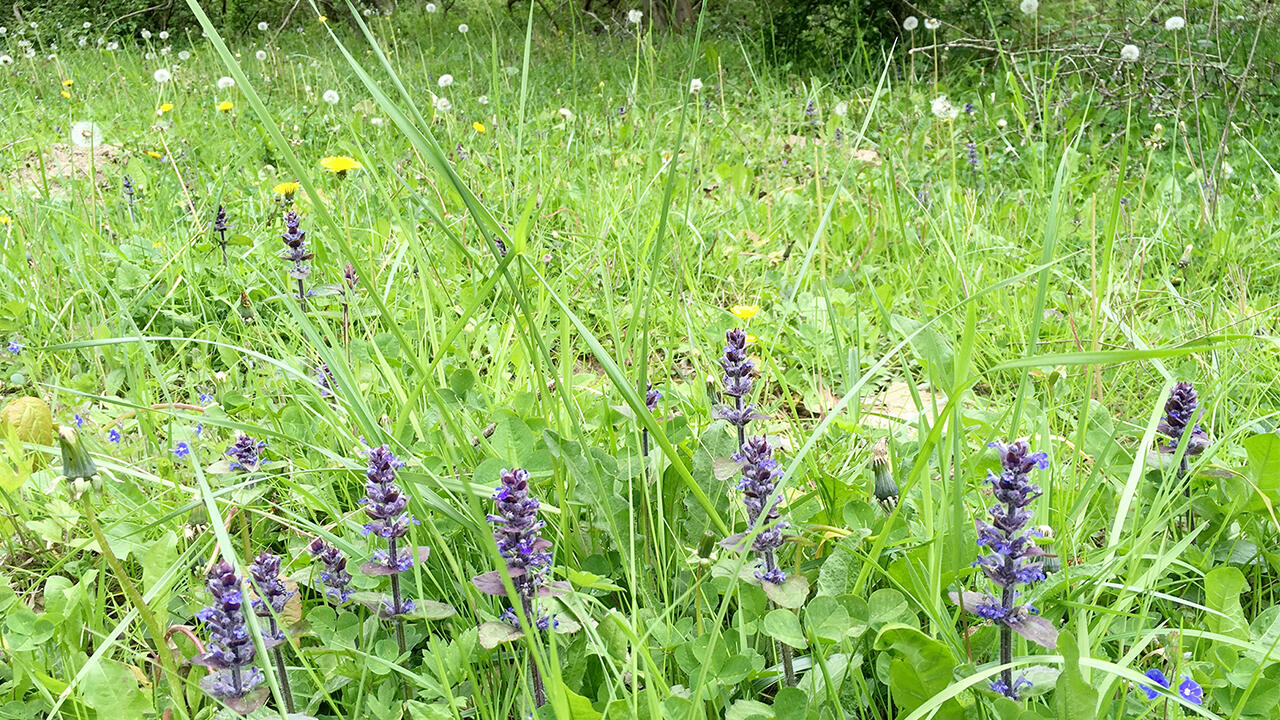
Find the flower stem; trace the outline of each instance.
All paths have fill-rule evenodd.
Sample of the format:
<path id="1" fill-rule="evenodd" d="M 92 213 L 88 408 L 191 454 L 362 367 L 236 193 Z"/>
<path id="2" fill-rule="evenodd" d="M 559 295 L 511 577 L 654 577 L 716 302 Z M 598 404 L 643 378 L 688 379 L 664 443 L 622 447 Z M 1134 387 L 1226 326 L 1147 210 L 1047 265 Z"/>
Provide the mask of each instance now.
<path id="1" fill-rule="evenodd" d="M 787 687 L 793 687 L 796 683 L 796 679 L 793 664 L 793 655 L 792 648 L 779 640 L 778 645 L 783 666 L 785 682 Z M 761 553 L 766 569 L 770 573 L 777 569 L 776 558 L 773 550 L 768 550 Z M 774 605 L 771 601 L 769 605 Z"/>
<path id="2" fill-rule="evenodd" d="M 391 574 L 392 598 L 393 605 L 392 609 L 393 621 L 395 625 L 399 651 L 401 655 L 406 653 L 406 644 L 402 621 L 400 615 L 402 607 L 400 583 L 398 573 Z M 397 562 L 397 545 L 395 537 L 388 538 L 389 562 L 394 566 Z"/>
<path id="3" fill-rule="evenodd" d="M 305 313 L 306 307 L 306 299 L 304 289 L 304 283 L 303 279 L 299 278 L 297 280 L 299 299 L 301 308 Z"/>
<path id="4" fill-rule="evenodd" d="M 530 671 L 535 703 L 535 707 L 539 708 L 546 704 L 546 695 L 543 681 L 537 667 L 536 660 L 530 657 Z M 522 597 L 522 608 L 526 626 L 536 630 L 537 624 L 533 614 L 534 610 L 531 598 Z"/>
<path id="5" fill-rule="evenodd" d="M 156 654 L 170 688 L 172 699 L 179 700 L 185 698 L 184 689 L 175 681 L 177 671 L 172 657 L 164 643 L 164 632 L 158 620 L 128 576 L 120 562 L 111 549 L 99 524 L 87 493 L 83 501 L 86 519 L 106 561 L 130 602 L 134 606 L 156 645 Z M 183 717 L 189 717 L 183 703 L 175 702 Z"/>
<path id="6" fill-rule="evenodd" d="M 273 650 L 274 659 L 276 667 L 281 693 L 285 701 L 287 712 L 291 713 L 295 713 L 295 706 L 290 684 L 288 678 L 282 650 L 280 646 L 276 646 Z M 278 626 L 274 614 L 270 619 L 270 626 L 271 634 L 274 638 L 278 631 Z"/>

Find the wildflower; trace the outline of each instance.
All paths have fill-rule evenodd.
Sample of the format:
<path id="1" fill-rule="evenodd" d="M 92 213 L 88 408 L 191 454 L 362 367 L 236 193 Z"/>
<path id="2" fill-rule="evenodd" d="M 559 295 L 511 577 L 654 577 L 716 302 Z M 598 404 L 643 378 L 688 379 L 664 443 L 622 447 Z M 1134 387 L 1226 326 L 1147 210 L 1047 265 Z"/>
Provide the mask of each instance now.
<path id="1" fill-rule="evenodd" d="M 263 50 L 259 50 L 255 52 L 255 58 L 259 61 L 265 61 L 267 58 L 267 53 Z"/>
<path id="2" fill-rule="evenodd" d="M 434 102 L 435 109 L 440 112 L 446 112 L 451 109 L 451 102 L 445 97 L 437 97 Z"/>
<path id="3" fill-rule="evenodd" d="M 395 482 L 397 470 L 405 465 L 391 453 L 387 445 L 368 451 L 368 464 L 366 472 L 366 485 L 367 497 L 361 501 L 370 520 L 363 528 L 364 534 L 372 534 L 387 540 L 387 548 L 374 551 L 372 562 L 361 565 L 362 571 L 370 575 L 390 575 L 392 582 L 392 598 L 385 608 L 388 614 L 397 618 L 397 633 L 403 647 L 402 629 L 399 624 L 399 616 L 412 612 L 414 608 L 413 600 L 401 598 L 398 575 L 411 569 L 416 555 L 412 548 L 397 548 L 399 540 L 407 534 L 409 525 L 417 520 L 406 510 L 409 498 Z"/>
<path id="4" fill-rule="evenodd" d="M 13 58 L 6 54 L 0 54 L 0 66 L 5 66 L 13 64 Z"/>
<path id="5" fill-rule="evenodd" d="M 167 103 L 167 102 L 160 105 L 157 111 L 157 115 L 162 115 L 172 111 L 174 107 L 172 103 Z"/>
<path id="6" fill-rule="evenodd" d="M 156 83 L 165 83 L 172 79 L 172 75 L 170 71 L 164 68 L 159 68 L 153 74 L 153 78 Z"/>
<path id="7" fill-rule="evenodd" d="M 1140 56 L 1140 49 L 1135 45 L 1131 44 L 1127 44 L 1120 50 L 1120 59 L 1126 62 L 1136 62 Z"/>
<path id="8" fill-rule="evenodd" d="M 730 308 L 730 313 L 742 321 L 748 321 L 755 317 L 760 311 L 760 307 L 753 305 L 736 305 Z"/>
<path id="9" fill-rule="evenodd" d="M 335 547 L 324 542 L 320 537 L 315 537 L 308 546 L 308 551 L 325 566 L 320 576 L 322 582 L 326 588 L 326 594 L 341 604 L 348 601 L 353 592 L 347 587 L 353 578 L 346 570 L 347 560 L 340 550 Z"/>
<path id="10" fill-rule="evenodd" d="M 1038 11 L 1039 5 L 1039 0 L 1022 0 L 1020 7 L 1021 13 L 1028 15 L 1033 15 Z"/>
<path id="11" fill-rule="evenodd" d="M 453 84 L 453 79 L 452 75 L 448 74 L 442 74 L 439 78 L 437 82 L 438 86 L 442 88 L 446 88 Z"/>
<path id="12" fill-rule="evenodd" d="M 1145 676 L 1158 686 L 1167 689 L 1171 685 L 1161 670 L 1153 668 L 1144 673 Z M 1152 687 L 1145 685 L 1139 685 L 1139 687 L 1144 693 L 1148 700 L 1154 700 L 1160 696 L 1160 692 Z"/>
<path id="13" fill-rule="evenodd" d="M 264 32 L 269 30 L 269 25 L 266 21 L 262 21 L 257 24 L 257 29 Z"/>
<path id="14" fill-rule="evenodd" d="M 690 81 L 689 89 L 689 93 L 693 95 L 698 95 L 703 87 L 703 81 L 699 78 L 695 78 Z"/>
<path id="15" fill-rule="evenodd" d="M 178 57 L 180 61 L 185 61 L 189 60 L 191 56 L 190 52 L 186 50 L 183 50 L 178 53 Z"/>
<path id="16" fill-rule="evenodd" d="M 15 356 L 21 353 L 23 347 L 18 341 L 14 340 L 9 343 L 7 348 L 10 353 Z M 6 225 L 9 223 L 5 223 Z"/>
<path id="17" fill-rule="evenodd" d="M 184 458 L 191 454 L 191 448 L 187 442 L 183 441 L 178 443 L 171 451 L 177 458 Z"/>
<path id="18" fill-rule="evenodd" d="M 349 289 L 354 290 L 358 283 L 359 279 L 354 266 L 349 262 L 345 265 L 344 272 L 344 280 L 348 288 Z"/>
<path id="19" fill-rule="evenodd" d="M 151 38 L 152 34 L 148 29 L 143 29 L 140 34 L 144 40 L 148 40 Z"/>
<path id="20" fill-rule="evenodd" d="M 223 101 L 217 105 L 217 110 L 221 112 L 228 112 L 232 110 L 234 106 L 231 101 Z"/>
<path id="21" fill-rule="evenodd" d="M 266 646 L 270 648 L 284 641 L 284 636 L 277 626 L 276 619 L 283 611 L 288 600 L 297 593 L 288 590 L 280 578 L 281 557 L 263 551 L 248 568 L 251 576 L 253 585 L 259 597 L 254 599 L 252 604 L 256 615 L 270 619 L 270 628 L 264 639 Z"/>
<path id="22" fill-rule="evenodd" d="M 1008 125 L 1007 120 L 1001 118 L 996 121 L 996 127 L 1001 130 L 1005 129 Z"/>
<path id="23" fill-rule="evenodd" d="M 67 91 L 66 90 L 62 90 L 61 92 L 60 90 L 60 95 L 65 99 L 69 99 L 71 98 L 71 94 Z"/>
<path id="24" fill-rule="evenodd" d="M 227 703 L 234 711 L 247 713 L 265 701 L 265 693 L 257 693 L 260 697 L 255 701 L 247 701 L 248 696 L 266 679 L 261 670 L 253 665 L 256 650 L 246 624 L 240 580 L 231 565 L 222 559 L 209 572 L 206 585 L 213 599 L 211 605 L 200 611 L 196 617 L 208 629 L 209 639 L 206 652 L 193 658 L 192 662 L 217 671 L 202 679 L 200 685 L 208 694 Z"/>
<path id="25" fill-rule="evenodd" d="M 318 22 L 322 23 L 322 24 L 327 22 L 327 16 L 323 15 L 318 16 Z"/>
<path id="26" fill-rule="evenodd" d="M 6 227 L 10 226 L 12 222 L 12 218 L 8 215 L 0 215 L 0 226 Z"/>
<path id="27" fill-rule="evenodd" d="M 648 383 L 645 396 L 645 403 L 646 407 L 651 413 L 656 411 L 658 402 L 659 402 L 662 396 L 661 392 L 653 387 L 652 383 Z"/>
<path id="28" fill-rule="evenodd" d="M 70 87 L 73 85 L 74 81 L 71 79 L 66 79 L 62 81 L 62 86 L 65 87 Z"/>
<path id="29" fill-rule="evenodd" d="M 743 429 L 750 420 L 756 417 L 754 406 L 743 404 L 743 398 L 750 394 L 753 386 L 754 362 L 748 359 L 746 347 L 747 343 L 746 333 L 738 328 L 726 332 L 726 345 L 720 362 L 724 372 L 722 379 L 722 392 L 726 395 L 734 398 L 734 406 L 724 406 L 718 409 L 717 416 L 726 420 L 739 428 L 740 441 L 746 440 L 743 436 Z"/>
<path id="30" fill-rule="evenodd" d="M 558 113 L 560 117 L 567 121 L 572 121 L 574 116 L 571 110 L 570 111 L 567 107 L 563 107 L 559 109 Z"/>
<path id="31" fill-rule="evenodd" d="M 1000 662 L 1007 665 L 1012 659 L 1011 631 L 1015 629 L 1026 636 L 1025 628 L 1040 630 L 1030 619 L 1037 611 L 1033 606 L 1014 604 L 1018 595 L 1017 586 L 1044 580 L 1045 574 L 1037 558 L 1043 554 L 1033 540 L 1040 534 L 1034 530 L 1023 531 L 1033 514 L 1027 508 L 1041 493 L 1040 488 L 1029 481 L 1031 470 L 1048 468 L 1048 457 L 1044 452 L 1031 453 L 1025 439 L 1009 443 L 993 442 L 988 445 L 999 450 L 1003 472 L 999 475 L 989 472 L 986 481 L 992 485 L 997 503 L 987 510 L 993 522 L 977 521 L 978 545 L 991 551 L 990 555 L 980 555 L 974 564 L 1001 590 L 1000 600 L 989 595 L 966 608 L 983 618 L 996 622 L 1001 628 Z M 1031 684 L 1023 678 L 1013 681 L 1011 670 L 1005 670 L 999 679 L 990 684 L 994 691 L 1016 700 L 1022 687 Z"/>
<path id="32" fill-rule="evenodd" d="M 925 28 L 931 31 L 935 31 L 941 27 L 941 21 L 935 18 L 929 18 L 924 21 Z"/>
<path id="33" fill-rule="evenodd" d="M 287 181 L 278 184 L 273 187 L 274 192 L 286 198 L 291 198 L 300 188 L 299 182 Z"/>
<path id="34" fill-rule="evenodd" d="M 774 497 L 777 481 L 782 473 L 772 455 L 772 450 L 765 436 L 755 436 L 747 439 L 738 453 L 733 456 L 734 460 L 743 463 L 742 478 L 737 487 L 744 493 L 743 501 L 747 511 L 749 529 L 745 535 L 759 528 L 752 545 L 760 558 L 760 569 L 754 574 L 762 581 L 777 584 L 785 582 L 786 574 L 776 566 L 774 553 L 782 543 L 782 531 L 789 525 L 780 519 L 779 507 L 781 497 Z M 743 536 L 739 535 L 726 540 L 732 546 L 736 546 Z"/>
<path id="35" fill-rule="evenodd" d="M 1166 20 L 1164 26 L 1166 31 L 1172 32 L 1183 29 L 1185 27 L 1186 23 L 1185 19 L 1181 16 L 1174 15 Z"/>
<path id="36" fill-rule="evenodd" d="M 871 467 L 874 479 L 873 493 L 875 498 L 887 512 L 898 502 L 899 489 L 893 477 L 888 450 L 887 438 L 882 438 L 873 446 L 871 458 Z"/>
<path id="37" fill-rule="evenodd" d="M 357 169 L 362 167 L 361 163 L 348 156 L 328 156 L 321 159 L 321 164 L 323 168 L 329 172 L 344 176 L 346 172 Z"/>
<path id="38" fill-rule="evenodd" d="M 170 36 L 169 31 L 162 31 L 158 34 L 158 38 L 163 41 L 168 40 Z"/>
<path id="39" fill-rule="evenodd" d="M 627 12 L 627 19 L 630 24 L 638 24 L 642 21 L 643 15 L 642 10 L 634 9 Z"/>
<path id="40" fill-rule="evenodd" d="M 253 437 L 241 434 L 233 444 L 226 450 L 225 455 L 230 456 L 232 459 L 229 465 L 230 469 L 250 473 L 258 470 L 262 462 L 261 455 L 262 451 L 268 444 L 264 441 L 257 441 Z"/>
<path id="41" fill-rule="evenodd" d="M 919 22 L 918 18 L 914 16 L 909 16 L 903 20 L 903 26 L 904 30 L 911 32 L 918 28 Z"/>
<path id="42" fill-rule="evenodd" d="M 934 116 L 939 119 L 950 120 L 958 117 L 960 110 L 952 105 L 945 95 L 940 95 L 931 102 L 931 110 Z"/>
<path id="43" fill-rule="evenodd" d="M 980 169 L 980 160 L 976 148 L 976 146 L 972 141 L 967 144 L 967 156 L 968 162 L 972 169 L 976 172 Z"/>
<path id="44" fill-rule="evenodd" d="M 833 113 L 839 117 L 846 117 L 848 112 L 848 103 L 845 101 L 838 101 L 833 108 Z"/>
<path id="45" fill-rule="evenodd" d="M 484 125 L 478 121 L 475 121 L 472 126 L 475 131 L 482 134 L 487 130 Z"/>
<path id="46" fill-rule="evenodd" d="M 1209 445 L 1208 435 L 1195 421 L 1200 414 L 1198 406 L 1198 397 L 1193 385 L 1188 382 L 1179 382 L 1173 388 L 1165 405 L 1165 415 L 1157 426 L 1157 430 L 1170 439 L 1169 443 L 1161 447 L 1161 452 L 1174 453 L 1190 426 L 1190 434 L 1187 444 L 1186 455 L 1190 456 L 1202 453 Z"/>
<path id="47" fill-rule="evenodd" d="M 216 83 L 217 88 L 224 91 L 234 87 L 235 83 L 234 79 L 228 76 L 221 76 Z"/>
<path id="48" fill-rule="evenodd" d="M 107 436 L 108 440 L 113 443 L 118 445 L 121 442 L 122 438 L 121 434 L 118 428 L 112 428 L 109 432 Z"/>
<path id="49" fill-rule="evenodd" d="M 1203 688 L 1188 675 L 1183 675 L 1183 681 L 1178 688 L 1178 693 L 1181 698 L 1187 702 L 1196 705 L 1203 705 Z"/>
<path id="50" fill-rule="evenodd" d="M 322 396 L 328 396 L 332 394 L 332 388 L 333 384 L 331 371 L 327 364 L 322 362 L 315 370 L 316 382 Z"/>
<path id="51" fill-rule="evenodd" d="M 489 105 L 489 99 L 486 95 L 482 95 L 477 98 L 478 104 L 483 105 Z"/>
<path id="52" fill-rule="evenodd" d="M 335 90 L 329 89 L 322 94 L 322 98 L 326 103 L 333 104 L 337 104 L 340 99 L 339 94 Z"/>
<path id="53" fill-rule="evenodd" d="M 111 41 L 106 43 L 106 50 L 112 52 L 113 52 L 119 49 L 119 43 L 116 41 Z"/>
<path id="54" fill-rule="evenodd" d="M 464 23 L 458 26 L 458 31 L 462 34 L 466 34 L 469 30 L 469 26 Z"/>
<path id="55" fill-rule="evenodd" d="M 437 10 L 437 6 L 433 3 L 427 3 L 424 8 L 429 14 L 434 14 Z"/>
<path id="56" fill-rule="evenodd" d="M 384 123 L 383 119 L 379 117 L 374 117 L 369 120 L 370 124 L 376 127 L 382 127 Z"/>
<path id="57" fill-rule="evenodd" d="M 73 420 L 77 428 L 82 428 L 84 422 L 84 418 L 78 413 L 74 413 Z"/>

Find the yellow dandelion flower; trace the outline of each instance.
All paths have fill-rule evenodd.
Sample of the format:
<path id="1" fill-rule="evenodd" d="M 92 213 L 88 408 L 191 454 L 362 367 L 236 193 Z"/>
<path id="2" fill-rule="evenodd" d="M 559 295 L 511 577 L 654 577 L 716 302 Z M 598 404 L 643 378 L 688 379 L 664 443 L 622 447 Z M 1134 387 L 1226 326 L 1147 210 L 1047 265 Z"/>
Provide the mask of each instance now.
<path id="1" fill-rule="evenodd" d="M 162 154 L 156 151 L 150 150 L 146 150 L 145 154 L 154 159 L 159 159 L 164 158 Z"/>
<path id="2" fill-rule="evenodd" d="M 320 162 L 324 169 L 332 173 L 343 174 L 351 170 L 359 169 L 363 166 L 353 158 L 346 156 L 329 156 L 321 159 Z"/>
<path id="3" fill-rule="evenodd" d="M 760 307 L 753 305 L 736 305 L 730 308 L 730 313 L 742 321 L 748 321 L 755 317 L 760 311 Z"/>
<path id="4" fill-rule="evenodd" d="M 300 184 L 296 182 L 288 181 L 277 184 L 273 189 L 275 193 L 286 197 L 290 197 L 296 193 L 300 188 Z"/>
<path id="5" fill-rule="evenodd" d="M 477 121 L 473 123 L 473 129 L 478 133 L 484 133 L 486 130 L 485 126 L 481 122 Z"/>
<path id="6" fill-rule="evenodd" d="M 227 112 L 233 109 L 234 105 L 231 101 L 223 101 L 217 105 L 217 109 L 222 112 Z"/>
<path id="7" fill-rule="evenodd" d="M 752 344 L 758 344 L 758 338 L 753 334 L 747 334 L 746 339 L 747 343 Z"/>
<path id="8" fill-rule="evenodd" d="M 69 87 L 73 85 L 73 80 L 71 79 L 66 79 L 62 81 L 63 88 L 64 87 Z"/>
<path id="9" fill-rule="evenodd" d="M 328 18 L 324 15 L 320 15 L 318 19 L 320 23 L 326 23 Z"/>
<path id="10" fill-rule="evenodd" d="M 11 225 L 12 220 L 10 216 L 6 215 L 0 215 L 0 226 L 7 226 Z"/>
<path id="11" fill-rule="evenodd" d="M 68 91 L 64 90 L 63 89 L 60 93 L 62 97 L 66 99 L 71 99 L 71 95 Z"/>
<path id="12" fill-rule="evenodd" d="M 156 112 L 156 116 L 160 116 L 173 110 L 173 104 L 167 102 L 160 105 Z"/>

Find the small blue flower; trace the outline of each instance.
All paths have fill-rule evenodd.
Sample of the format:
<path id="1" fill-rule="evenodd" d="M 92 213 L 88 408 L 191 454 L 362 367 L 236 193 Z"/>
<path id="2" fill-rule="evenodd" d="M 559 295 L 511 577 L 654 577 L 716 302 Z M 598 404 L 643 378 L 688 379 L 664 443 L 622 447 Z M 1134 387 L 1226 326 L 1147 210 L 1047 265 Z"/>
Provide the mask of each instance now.
<path id="1" fill-rule="evenodd" d="M 205 405 L 212 404 L 214 400 L 213 396 L 209 394 L 201 392 L 199 396 L 200 402 Z"/>
<path id="2" fill-rule="evenodd" d="M 1203 688 L 1188 675 L 1184 675 L 1183 680 L 1178 689 L 1178 693 L 1181 698 L 1186 701 L 1197 706 L 1203 704 Z"/>
<path id="3" fill-rule="evenodd" d="M 113 443 L 118 444 L 121 442 L 122 437 L 120 431 L 116 428 L 112 428 L 108 434 L 108 440 Z"/>
<path id="4" fill-rule="evenodd" d="M 78 412 L 74 416 L 74 421 L 78 429 L 79 428 L 83 427 L 84 419 Z"/>
<path id="5" fill-rule="evenodd" d="M 20 343 L 15 340 L 10 342 L 7 348 L 10 353 L 16 356 L 22 351 L 23 347 Z"/>
<path id="6" fill-rule="evenodd" d="M 1154 668 L 1147 671 L 1144 675 L 1154 683 L 1164 688 L 1169 688 L 1170 683 L 1161 670 Z M 1159 697 L 1161 693 L 1150 686 L 1144 685 L 1138 686 L 1146 695 L 1149 700 L 1153 700 Z"/>
<path id="7" fill-rule="evenodd" d="M 202 436 L 203 430 L 203 423 L 198 423 L 195 430 L 195 436 L 198 438 Z"/>
<path id="8" fill-rule="evenodd" d="M 179 442 L 171 451 L 177 458 L 185 458 L 190 454 L 191 448 L 187 442 Z"/>

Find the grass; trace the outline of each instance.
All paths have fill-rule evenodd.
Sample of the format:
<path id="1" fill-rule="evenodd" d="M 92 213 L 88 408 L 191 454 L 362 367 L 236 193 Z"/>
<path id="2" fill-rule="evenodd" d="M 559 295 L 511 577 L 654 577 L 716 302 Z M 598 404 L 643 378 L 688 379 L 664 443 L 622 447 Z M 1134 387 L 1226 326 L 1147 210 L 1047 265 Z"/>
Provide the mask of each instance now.
<path id="1" fill-rule="evenodd" d="M 182 63 L 147 44 L 24 58 L 0 70 L 5 162 L 1 331 L 22 350 L 5 358 L 5 394 L 45 398 L 59 424 L 78 427 L 104 481 L 85 503 L 71 497 L 50 438 L 6 445 L 0 717 L 210 716 L 219 705 L 199 691 L 192 641 L 177 634 L 173 667 L 161 667 L 148 613 L 164 626 L 197 626 L 206 569 L 220 556 L 242 569 L 262 550 L 278 553 L 302 591 L 281 619 L 300 619 L 284 657 L 300 713 L 317 717 L 510 718 L 532 711 L 531 663 L 546 682 L 551 716 L 797 718 L 1272 716 L 1279 687 L 1275 579 L 1280 441 L 1275 435 L 1276 211 L 1280 185 L 1266 159 L 1275 148 L 1262 117 L 1239 115 L 1225 145 L 1234 172 L 1203 192 L 1205 157 L 1188 135 L 1220 136 L 1230 97 L 1171 119 L 1098 103 L 1089 82 L 1036 64 L 1038 98 L 998 75 L 940 74 L 896 51 L 870 73 L 798 76 L 761 61 L 751 42 L 717 28 L 683 37 L 552 35 L 516 16 L 372 18 L 369 36 L 307 20 L 302 33 L 227 41 L 184 32 Z M 1062 565 L 1027 596 L 1063 634 L 1057 651 L 1018 640 L 1013 664 L 1036 684 L 1018 706 L 984 690 L 999 672 L 997 628 L 959 610 L 947 593 L 991 589 L 974 567 L 974 522 L 992 501 L 981 480 L 998 462 L 987 442 L 1024 436 L 1050 457 L 1033 523 L 1052 529 L 1040 542 Z M 314 590 L 307 545 L 317 534 L 349 555 L 358 591 L 382 591 L 387 583 L 354 571 L 374 547 L 361 536 L 363 447 L 385 443 L 408 463 L 399 476 L 418 520 L 409 537 L 432 555 L 402 579 L 408 596 L 451 604 L 454 616 L 406 623 L 403 656 L 390 626 L 357 605 L 335 607 Z M 714 544 L 746 523 L 731 461 L 737 439 L 716 413 L 724 331 L 743 325 L 755 338 L 757 423 L 777 449 L 788 535 L 779 564 L 810 587 L 796 607 L 773 605 L 751 575 L 755 560 Z M 547 607 L 583 629 L 484 650 L 475 630 L 507 607 L 473 587 L 470 577 L 503 567 L 485 519 L 500 470 L 527 468 L 554 546 L 554 575 L 574 589 Z M 1193 380 L 1212 442 L 1183 478 L 1156 446 L 1169 387 Z M 315 253 L 305 313 L 280 255 L 283 201 L 271 187 L 296 178 L 303 186 L 292 201 Z M 51 176 L 70 127 L 94 120 L 120 160 L 93 167 L 102 182 Z M 1204 686 L 1204 706 L 1146 697 L 1137 687 L 1151 667 Z M 887 437 L 899 499 L 887 512 L 871 497 L 870 449 Z M 270 443 L 261 474 L 227 473 L 223 453 L 241 432 Z M 779 640 L 795 648 L 798 687 L 780 687 Z M 929 103 L 942 93 L 974 111 L 939 121 Z M 363 167 L 338 177 L 319 167 L 325 155 L 351 155 Z M 211 222 L 222 204 L 231 223 L 226 266 Z M 282 688 L 268 671 L 272 699 L 258 714 L 278 717 Z M 250 618 L 261 667 L 270 669 L 259 619 Z M 664 393 L 655 413 L 644 408 L 645 381 Z M 126 172 L 136 184 L 132 207 L 119 188 Z M 360 282 L 339 292 L 348 261 Z M 733 316 L 733 306 L 759 306 L 749 321 Z"/>

